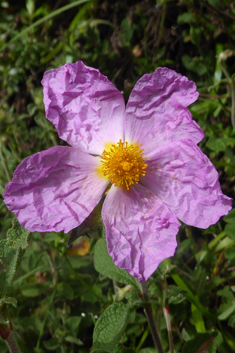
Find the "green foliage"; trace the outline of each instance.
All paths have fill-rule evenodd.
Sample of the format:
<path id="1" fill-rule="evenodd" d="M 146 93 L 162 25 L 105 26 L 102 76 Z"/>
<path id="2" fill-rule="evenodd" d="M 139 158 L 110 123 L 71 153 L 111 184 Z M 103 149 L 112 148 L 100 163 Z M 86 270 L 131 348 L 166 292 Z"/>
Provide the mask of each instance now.
<path id="1" fill-rule="evenodd" d="M 128 306 L 121 304 L 116 304 L 116 303 L 109 306 L 102 314 L 98 320 L 95 327 L 93 335 L 93 345 L 94 349 L 101 349 L 106 350 L 111 353 L 115 346 L 119 341 L 123 332 L 125 329 L 128 321 L 129 311 Z"/>
<path id="2" fill-rule="evenodd" d="M 190 107 L 193 117 L 206 134 L 199 146 L 217 168 L 223 192 L 234 199 L 235 187 L 235 133 L 231 125 L 235 66 L 235 34 L 234 7 L 231 1 L 212 0 L 200 2 L 185 0 L 176 2 L 166 0 L 154 1 L 53 1 L 39 2 L 32 0 L 13 2 L 1 1 L 0 9 L 0 196 L 4 192 L 5 184 L 9 182 L 17 165 L 27 156 L 55 145 L 64 145 L 54 128 L 45 118 L 41 81 L 44 71 L 82 59 L 85 64 L 97 68 L 122 91 L 126 102 L 135 83 L 143 74 L 153 72 L 158 66 L 168 66 L 195 81 L 200 95 L 198 100 Z M 67 248 L 68 236 L 63 233 L 34 233 L 28 247 L 28 233 L 15 222 L 8 234 L 13 217 L 0 198 L 0 306 L 8 309 L 22 352 L 89 353 L 93 345 L 93 353 L 156 353 L 144 313 L 137 283 L 127 272 L 116 267 L 108 254 L 105 239 L 97 240 L 102 230 L 99 215 L 102 205 L 98 206 L 97 215 L 87 220 L 71 234 L 70 243 L 74 241 L 71 251 Z M 178 247 L 175 256 L 163 262 L 149 280 L 149 293 L 165 352 L 170 351 L 165 319 L 161 314 L 161 308 L 165 302 L 169 308 L 175 352 L 195 353 L 204 350 L 209 352 L 228 353 L 235 351 L 235 312 L 234 303 L 235 251 L 235 215 L 234 210 L 216 224 L 203 231 L 183 224 L 177 237 Z M 90 247 L 85 255 L 79 255 L 80 246 L 75 238 L 88 234 Z M 8 352 L 5 343 L 0 339 L 0 352 Z"/>
<path id="3" fill-rule="evenodd" d="M 15 218 L 12 223 L 12 228 L 8 230 L 7 234 L 6 239 L 0 241 L 0 259 L 1 263 L 0 282 L 0 298 L 4 298 L 8 296 L 10 290 L 11 284 L 16 273 L 21 260 L 25 250 L 29 244 L 29 231 L 25 230 L 19 223 Z M 15 301 L 8 298 L 8 303 L 15 305 Z"/>
<path id="4" fill-rule="evenodd" d="M 200 351 L 202 351 L 201 352 L 206 350 L 210 353 L 216 353 L 218 346 L 222 343 L 223 339 L 221 333 L 215 331 L 211 333 L 198 333 L 195 337 L 194 339 L 190 340 L 186 343 L 184 344 L 183 348 L 182 353 L 196 353 Z"/>
<path id="5" fill-rule="evenodd" d="M 224 217 L 224 220 L 229 224 L 226 224 L 225 228 L 225 232 L 231 239 L 235 240 L 235 209 L 232 209 L 228 215 Z"/>
<path id="6" fill-rule="evenodd" d="M 185 294 L 187 293 L 186 291 L 182 289 L 177 286 L 171 285 L 170 284 L 167 288 L 167 295 L 169 304 L 174 304 L 176 305 L 184 301 L 186 298 Z"/>

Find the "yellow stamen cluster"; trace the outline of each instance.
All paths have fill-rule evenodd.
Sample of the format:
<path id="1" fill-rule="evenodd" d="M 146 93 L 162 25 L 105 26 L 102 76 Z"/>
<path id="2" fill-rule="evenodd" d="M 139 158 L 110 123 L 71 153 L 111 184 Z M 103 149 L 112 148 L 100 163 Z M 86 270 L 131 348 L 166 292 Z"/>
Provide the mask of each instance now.
<path id="1" fill-rule="evenodd" d="M 110 182 L 116 186 L 125 188 L 129 190 L 131 185 L 139 182 L 140 176 L 144 176 L 146 172 L 147 165 L 143 156 L 143 149 L 141 150 L 139 145 L 125 143 L 120 140 L 117 144 L 113 144 L 109 149 L 104 150 L 101 156 L 101 162 L 102 164 L 101 169 L 102 173 Z"/>

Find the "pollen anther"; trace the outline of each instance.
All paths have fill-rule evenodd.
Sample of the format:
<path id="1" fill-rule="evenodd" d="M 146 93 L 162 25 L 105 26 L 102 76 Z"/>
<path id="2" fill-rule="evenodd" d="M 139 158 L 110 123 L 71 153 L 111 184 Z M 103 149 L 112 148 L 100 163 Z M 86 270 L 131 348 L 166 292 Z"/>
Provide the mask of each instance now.
<path id="1" fill-rule="evenodd" d="M 131 185 L 139 182 L 140 176 L 144 176 L 146 173 L 147 164 L 145 162 L 146 158 L 143 157 L 144 150 L 139 148 L 142 145 L 132 144 L 127 143 L 129 142 L 124 142 L 120 139 L 118 143 L 113 145 L 108 149 L 103 151 L 101 158 L 101 162 L 102 164 L 101 169 L 102 173 L 110 182 L 116 186 L 123 187 L 129 191 Z"/>

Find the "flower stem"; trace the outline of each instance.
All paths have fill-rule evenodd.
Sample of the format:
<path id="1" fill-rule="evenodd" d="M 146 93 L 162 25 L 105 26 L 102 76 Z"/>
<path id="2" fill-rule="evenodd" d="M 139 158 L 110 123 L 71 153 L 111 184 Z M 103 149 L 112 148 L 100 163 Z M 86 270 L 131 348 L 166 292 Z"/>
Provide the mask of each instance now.
<path id="1" fill-rule="evenodd" d="M 15 339 L 14 334 L 12 331 L 6 340 L 6 342 L 8 346 L 10 352 L 13 353 L 21 353 L 20 349 L 16 340 Z"/>
<path id="2" fill-rule="evenodd" d="M 149 325 L 152 335 L 153 339 L 158 351 L 158 353 L 164 353 L 160 339 L 160 338 L 157 331 L 155 321 L 154 319 L 152 307 L 149 296 L 148 289 L 146 282 L 141 282 L 140 285 L 141 290 L 143 295 L 144 303 L 144 307 L 145 313 L 147 317 Z"/>

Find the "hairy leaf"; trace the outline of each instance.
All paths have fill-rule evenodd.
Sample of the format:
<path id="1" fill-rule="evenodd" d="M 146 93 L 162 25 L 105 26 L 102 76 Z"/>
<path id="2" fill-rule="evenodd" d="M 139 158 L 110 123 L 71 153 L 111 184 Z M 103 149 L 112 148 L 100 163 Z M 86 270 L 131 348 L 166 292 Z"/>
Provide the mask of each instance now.
<path id="1" fill-rule="evenodd" d="M 0 271 L 1 269 L 0 278 L 0 297 L 2 298 L 8 296 L 11 284 L 19 265 L 24 252 L 28 245 L 30 232 L 24 229 L 15 218 L 12 223 L 12 228 L 8 230 L 6 237 L 7 238 L 0 241 Z"/>
<path id="2" fill-rule="evenodd" d="M 97 321 L 94 331 L 93 336 L 93 347 L 96 349 L 102 349 L 111 352 L 115 346 L 119 341 L 124 330 L 127 324 L 129 313 L 128 305 L 120 304 L 115 303 L 111 305 L 105 310 Z"/>

